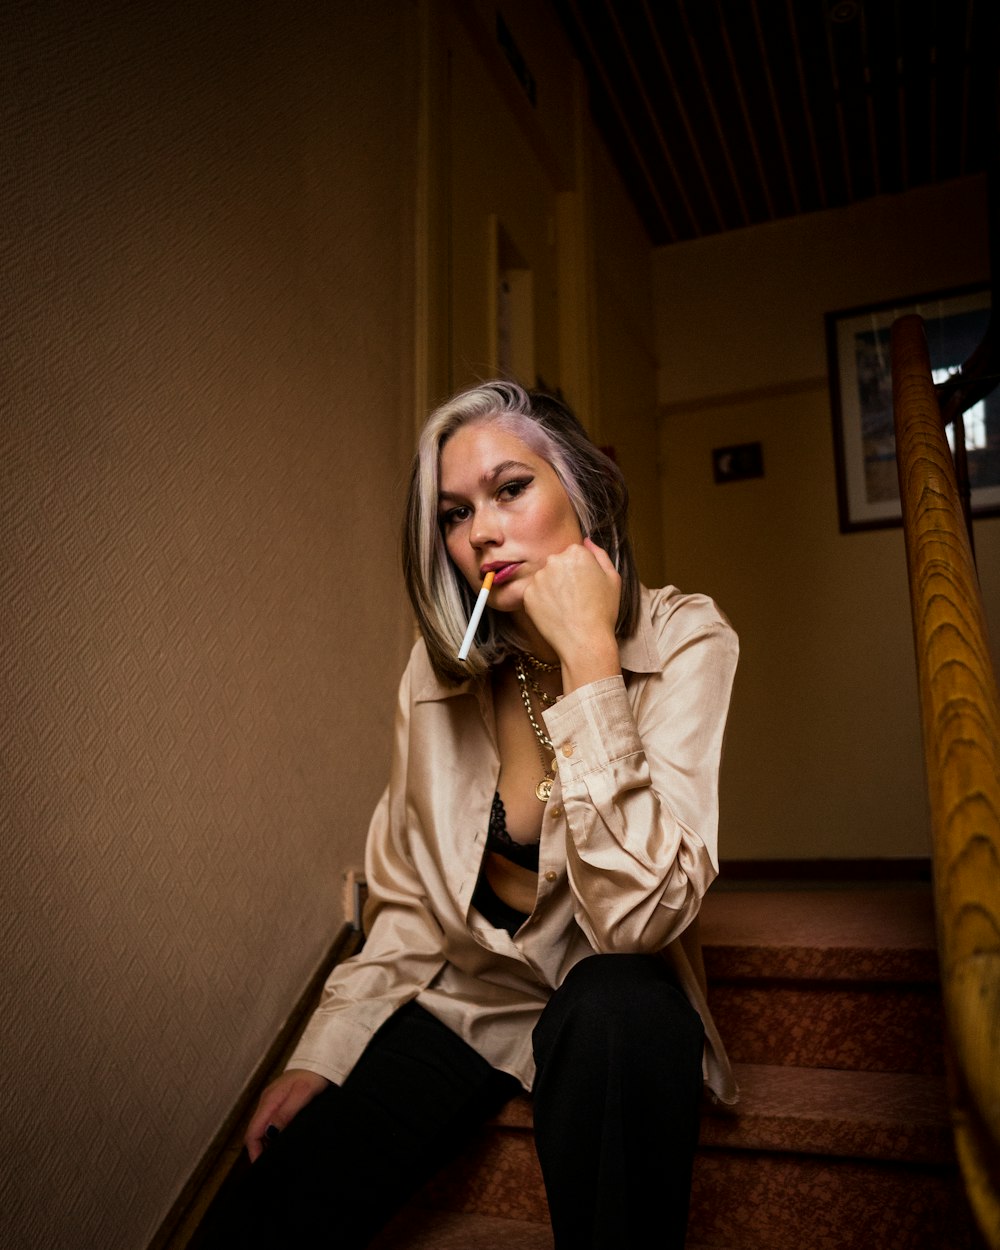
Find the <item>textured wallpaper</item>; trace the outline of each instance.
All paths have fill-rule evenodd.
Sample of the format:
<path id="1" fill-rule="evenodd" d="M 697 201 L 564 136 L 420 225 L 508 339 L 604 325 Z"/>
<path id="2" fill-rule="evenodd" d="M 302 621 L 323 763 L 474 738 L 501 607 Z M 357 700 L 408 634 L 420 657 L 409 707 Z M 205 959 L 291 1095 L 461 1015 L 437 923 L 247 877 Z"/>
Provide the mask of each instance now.
<path id="1" fill-rule="evenodd" d="M 0 19 L 3 161 L 0 250 L 4 284 L 0 381 L 0 1020 L 3 1076 L 0 1117 L 12 1142 L 0 1173 L 0 1242 L 13 1247 L 145 1247 L 342 921 L 340 873 L 359 859 L 369 813 L 384 780 L 394 691 L 410 636 L 395 548 L 402 479 L 410 449 L 413 7 L 311 4 L 130 4 L 91 0 L 86 4 L 16 3 Z"/>

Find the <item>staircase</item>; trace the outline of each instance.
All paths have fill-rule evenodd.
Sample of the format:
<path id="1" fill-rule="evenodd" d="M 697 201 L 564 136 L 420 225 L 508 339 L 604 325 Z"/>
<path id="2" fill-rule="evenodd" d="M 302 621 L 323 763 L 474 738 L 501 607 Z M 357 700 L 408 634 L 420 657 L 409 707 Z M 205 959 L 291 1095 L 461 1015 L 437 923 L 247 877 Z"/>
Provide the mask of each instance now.
<path id="1" fill-rule="evenodd" d="M 702 907 L 702 935 L 714 1014 L 737 1070 L 743 1097 L 735 1112 L 710 1111 L 705 1115 L 693 1184 L 688 1250 L 974 1250 L 979 1245 L 955 1166 L 946 1096 L 936 952 L 929 888 L 913 886 L 855 889 L 714 891 Z M 377 1250 L 552 1250 L 546 1202 L 533 1145 L 530 1100 L 514 1099 L 467 1153 L 385 1231 Z"/>

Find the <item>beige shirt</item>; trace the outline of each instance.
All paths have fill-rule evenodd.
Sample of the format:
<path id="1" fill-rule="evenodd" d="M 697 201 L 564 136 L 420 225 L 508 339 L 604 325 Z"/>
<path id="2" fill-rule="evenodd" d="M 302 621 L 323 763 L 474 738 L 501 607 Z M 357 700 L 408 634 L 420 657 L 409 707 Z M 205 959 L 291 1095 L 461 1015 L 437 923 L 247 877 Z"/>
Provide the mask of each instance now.
<path id="1" fill-rule="evenodd" d="M 493 927 L 471 906 L 500 770 L 490 681 L 471 680 L 456 686 L 437 679 L 421 641 L 414 648 L 400 686 L 391 777 L 370 826 L 366 857 L 369 894 L 363 951 L 335 969 L 288 1066 L 308 1069 L 341 1083 L 374 1033 L 396 1008 L 415 998 L 488 1060 L 530 1089 L 534 1072 L 530 1034 L 548 998 L 578 961 L 596 952 L 663 952 L 706 1026 L 705 1077 L 709 1088 L 722 1102 L 736 1101 L 734 1077 L 709 1013 L 695 923 L 702 897 L 717 874 L 718 773 L 738 646 L 734 632 L 711 600 L 669 588 L 643 592 L 640 625 L 619 647 L 624 676 L 598 680 L 563 697 L 543 715 L 558 763 L 558 773 L 542 824 L 535 909 L 514 936 Z"/>

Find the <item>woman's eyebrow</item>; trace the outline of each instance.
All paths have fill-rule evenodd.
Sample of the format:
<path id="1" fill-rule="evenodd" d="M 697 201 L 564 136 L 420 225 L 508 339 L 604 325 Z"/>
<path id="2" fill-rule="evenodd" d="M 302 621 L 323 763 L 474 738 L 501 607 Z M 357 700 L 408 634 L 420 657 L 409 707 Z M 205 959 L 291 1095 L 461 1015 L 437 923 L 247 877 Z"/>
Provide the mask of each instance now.
<path id="1" fill-rule="evenodd" d="M 506 460 L 498 464 L 481 475 L 478 483 L 483 486 L 491 486 L 501 475 L 510 470 L 519 470 L 529 472 L 534 472 L 528 464 L 514 460 Z M 460 499 L 462 495 L 442 490 L 439 494 L 439 502 Z"/>
<path id="2" fill-rule="evenodd" d="M 479 480 L 482 485 L 489 485 L 496 481 L 501 475 L 510 470 L 520 470 L 532 472 L 531 468 L 526 463 L 513 460 L 507 460 L 500 463 L 491 470 L 483 474 Z"/>

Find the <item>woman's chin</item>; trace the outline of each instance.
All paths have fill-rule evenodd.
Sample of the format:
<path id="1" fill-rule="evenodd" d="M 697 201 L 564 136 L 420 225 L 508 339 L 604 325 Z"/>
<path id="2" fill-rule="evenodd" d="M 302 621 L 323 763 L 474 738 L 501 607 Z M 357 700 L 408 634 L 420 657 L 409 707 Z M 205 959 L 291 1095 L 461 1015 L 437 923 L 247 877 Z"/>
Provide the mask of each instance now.
<path id="1" fill-rule="evenodd" d="M 521 611 L 523 607 L 523 590 L 519 585 L 509 583 L 492 589 L 488 602 L 490 607 L 495 610 L 507 614 L 515 613 Z"/>

